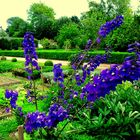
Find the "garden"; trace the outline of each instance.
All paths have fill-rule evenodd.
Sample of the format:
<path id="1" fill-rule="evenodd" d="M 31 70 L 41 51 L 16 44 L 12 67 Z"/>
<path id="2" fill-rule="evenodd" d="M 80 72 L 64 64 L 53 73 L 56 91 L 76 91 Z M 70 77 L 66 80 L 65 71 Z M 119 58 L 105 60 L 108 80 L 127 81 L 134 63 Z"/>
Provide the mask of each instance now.
<path id="1" fill-rule="evenodd" d="M 8 26 L 6 36 L 0 38 L 0 139 L 3 140 L 126 140 L 140 140 L 140 47 L 139 32 L 135 28 L 140 29 L 140 18 L 139 14 L 133 15 L 121 2 L 115 3 L 111 3 L 102 3 L 98 4 L 94 2 L 89 2 L 90 11 L 83 14 L 83 18 L 79 19 L 74 16 L 70 18 L 64 17 L 60 20 L 55 21 L 53 10 L 42 3 L 34 3 L 30 8 L 28 13 L 30 17 L 30 23 L 22 33 L 21 26 L 18 26 L 19 30 L 14 31 L 14 26 L 21 22 L 25 24 L 21 19 L 9 19 L 11 25 Z M 106 15 L 106 10 L 109 10 L 106 4 L 109 6 L 119 4 L 119 9 L 110 12 L 110 15 Z M 48 9 L 50 18 L 45 20 L 42 16 L 41 20 L 39 15 L 34 18 L 37 13 L 43 14 L 48 17 Z M 52 60 L 64 60 L 68 63 L 64 65 Z M 39 24 L 40 19 L 44 24 Z M 91 25 L 96 25 L 93 30 Z M 38 61 L 43 58 L 46 61 Z M 94 12 L 97 17 L 92 16 Z M 24 58 L 24 61 L 18 58 Z M 41 47 L 37 44 L 41 43 Z M 83 27 L 82 25 L 88 25 Z M 56 28 L 60 30 L 58 32 Z M 8 59 L 10 55 L 11 59 Z"/>

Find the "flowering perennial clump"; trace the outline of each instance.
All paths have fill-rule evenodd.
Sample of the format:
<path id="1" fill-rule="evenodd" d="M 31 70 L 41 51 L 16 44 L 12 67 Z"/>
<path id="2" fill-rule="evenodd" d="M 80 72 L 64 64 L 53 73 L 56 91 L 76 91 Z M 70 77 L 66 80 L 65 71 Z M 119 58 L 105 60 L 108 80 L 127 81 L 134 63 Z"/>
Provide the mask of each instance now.
<path id="1" fill-rule="evenodd" d="M 54 105 L 50 106 L 48 116 L 47 114 L 47 117 L 45 113 L 41 113 L 37 111 L 32 113 L 28 113 L 26 117 L 25 128 L 28 133 L 34 132 L 33 131 L 33 130 L 37 130 L 38 128 L 42 128 L 46 127 L 50 129 L 50 128 L 58 126 L 57 125 L 57 124 L 67 118 L 68 118 L 68 114 L 66 110 L 61 106 L 58 104 L 52 104 Z"/>
<path id="2" fill-rule="evenodd" d="M 123 64 L 121 65 L 112 65 L 110 68 L 110 69 L 103 70 L 99 75 L 93 77 L 93 82 L 91 83 L 89 83 L 84 87 L 82 92 L 80 96 L 83 100 L 84 96 L 87 96 L 87 100 L 90 101 L 94 101 L 98 98 L 102 96 L 103 97 L 111 91 L 109 90 L 115 90 L 115 88 L 117 85 L 122 83 L 122 81 L 126 81 L 127 80 L 133 82 L 131 81 L 138 80 L 140 77 L 140 63 L 139 56 L 138 54 L 138 59 L 125 60 Z M 140 49 L 137 47 L 140 47 L 135 45 L 135 49 L 138 51 L 135 51 L 135 52 L 137 55 Z"/>
<path id="3" fill-rule="evenodd" d="M 29 76 L 28 78 L 31 79 L 31 76 L 33 72 L 33 69 L 39 70 L 40 69 L 37 62 L 38 57 L 36 53 L 36 47 L 34 42 L 34 38 L 32 34 L 29 32 L 28 32 L 24 35 L 23 46 L 24 50 L 25 62 L 25 70 L 28 72 Z"/>
<path id="4" fill-rule="evenodd" d="M 46 126 L 47 126 L 47 121 L 46 114 L 45 113 L 41 113 L 37 111 L 36 112 L 30 113 L 27 114 L 24 127 L 25 127 L 25 130 L 29 133 L 33 132 L 33 130 L 37 130 L 38 128 L 42 128 Z"/>
<path id="5" fill-rule="evenodd" d="M 110 48 L 106 48 L 106 53 L 103 55 L 96 55 L 98 56 L 88 58 L 87 55 L 88 49 L 89 51 L 92 45 L 93 45 L 91 40 L 88 40 L 84 51 L 78 54 L 76 58 L 72 62 L 72 67 L 74 70 L 73 77 L 70 77 L 70 83 L 74 79 L 79 87 L 82 83 L 84 88 L 76 87 L 72 87 L 71 83 L 67 88 L 68 83 L 64 85 L 64 76 L 63 71 L 60 64 L 55 64 L 53 70 L 54 74 L 54 78 L 53 80 L 57 83 L 59 87 L 57 91 L 57 96 L 52 98 L 48 113 L 42 113 L 38 111 L 33 112 L 26 115 L 23 114 L 22 108 L 17 106 L 16 103 L 18 95 L 17 91 L 6 90 L 5 94 L 5 98 L 10 99 L 10 103 L 12 108 L 18 112 L 19 116 L 25 119 L 24 127 L 27 133 L 31 133 L 35 130 L 42 128 L 47 128 L 46 131 L 52 130 L 56 127 L 58 123 L 66 119 L 73 120 L 69 118 L 75 117 L 75 115 L 79 113 L 79 111 L 89 103 L 93 103 L 95 100 L 105 96 L 107 94 L 112 90 L 115 90 L 116 86 L 126 80 L 130 81 L 139 80 L 140 76 L 140 43 L 136 42 L 128 46 L 128 52 L 133 52 L 137 55 L 134 57 L 127 57 L 124 61 L 122 65 L 111 65 L 110 69 L 103 70 L 100 74 L 95 76 L 90 80 L 88 84 L 83 84 L 88 76 L 90 76 L 91 72 L 95 70 L 100 64 L 106 62 L 111 53 Z M 26 97 L 30 99 L 27 101 L 34 101 L 36 106 L 36 110 L 38 110 L 37 104 L 37 100 L 46 98 L 50 95 L 45 96 L 41 96 L 37 97 L 37 93 L 34 79 L 32 75 L 34 69 L 39 70 L 39 67 L 37 61 L 38 58 L 36 53 L 33 34 L 27 32 L 24 37 L 23 45 L 24 47 L 25 64 L 25 68 L 29 75 L 30 85 L 29 90 L 28 88 Z M 118 16 L 112 20 L 101 26 L 101 27 L 98 33 L 99 37 L 97 38 L 95 43 L 100 43 L 101 39 L 106 37 L 111 31 L 120 26 L 123 22 L 123 16 Z M 70 109 L 74 109 L 80 106 L 73 103 L 75 96 L 77 100 L 79 98 L 86 99 L 85 105 L 84 103 L 81 108 L 77 110 L 72 110 L 72 114 Z M 77 68 L 83 63 L 86 58 L 87 63 L 82 66 L 82 76 L 77 72 Z M 60 134 L 68 123 L 61 129 Z M 7 112 L 9 112 L 9 108 L 7 108 Z M 64 93 L 67 93 L 64 97 Z M 78 93 L 80 93 L 80 97 L 79 97 Z"/>
<path id="6" fill-rule="evenodd" d="M 54 103 L 54 104 L 50 106 L 49 111 L 47 118 L 48 121 L 47 126 L 49 128 L 56 127 L 58 123 L 62 121 L 67 118 L 68 118 L 68 112 L 60 105 L 56 103 Z"/>
<path id="7" fill-rule="evenodd" d="M 16 104 L 17 99 L 18 95 L 18 92 L 17 91 L 7 90 L 5 92 L 5 98 L 10 99 L 10 104 L 12 108 L 16 108 L 17 105 Z"/>

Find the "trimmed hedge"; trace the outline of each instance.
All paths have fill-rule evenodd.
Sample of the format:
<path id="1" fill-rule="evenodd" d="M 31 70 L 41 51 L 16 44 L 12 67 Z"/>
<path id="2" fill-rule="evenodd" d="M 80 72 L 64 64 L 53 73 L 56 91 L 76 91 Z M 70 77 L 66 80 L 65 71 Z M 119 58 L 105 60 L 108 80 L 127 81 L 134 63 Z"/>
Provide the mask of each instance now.
<path id="1" fill-rule="evenodd" d="M 40 58 L 49 59 L 64 60 L 68 60 L 71 55 L 78 53 L 77 51 L 72 51 L 56 50 L 37 50 L 38 57 Z M 134 55 L 133 53 L 123 52 L 112 52 L 111 59 L 110 57 L 107 63 L 121 64 L 123 61 L 125 57 Z M 18 50 L 4 51 L 0 50 L 0 56 L 4 55 L 5 56 L 11 56 L 20 57 L 24 57 L 23 50 Z M 97 51 L 93 52 L 89 52 L 89 55 L 93 56 L 101 54 L 102 56 L 104 53 L 104 51 Z"/>
<path id="2" fill-rule="evenodd" d="M 20 49 L 18 48 L 22 48 L 22 46 L 23 38 L 8 38 L 10 37 L 6 38 L 7 37 L 3 38 L 0 38 L 0 49 L 5 50 L 13 50 L 11 49 L 16 50 Z M 38 40 L 37 39 L 33 40 L 35 41 L 36 46 L 38 46 Z"/>
<path id="3" fill-rule="evenodd" d="M 49 60 L 50 61 L 46 61 L 44 64 L 44 66 L 53 66 L 53 62 Z"/>
<path id="4" fill-rule="evenodd" d="M 16 58 L 12 58 L 11 62 L 17 62 L 17 59 Z"/>

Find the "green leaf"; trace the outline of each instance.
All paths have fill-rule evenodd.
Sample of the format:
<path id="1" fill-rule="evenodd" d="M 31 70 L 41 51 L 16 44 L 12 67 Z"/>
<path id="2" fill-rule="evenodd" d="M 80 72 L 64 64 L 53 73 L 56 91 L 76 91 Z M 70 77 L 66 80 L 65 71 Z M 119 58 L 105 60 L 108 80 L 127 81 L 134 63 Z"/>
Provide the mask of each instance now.
<path id="1" fill-rule="evenodd" d="M 129 114 L 129 118 L 133 117 L 134 115 L 140 113 L 137 111 L 133 111 L 135 112 L 130 111 Z"/>

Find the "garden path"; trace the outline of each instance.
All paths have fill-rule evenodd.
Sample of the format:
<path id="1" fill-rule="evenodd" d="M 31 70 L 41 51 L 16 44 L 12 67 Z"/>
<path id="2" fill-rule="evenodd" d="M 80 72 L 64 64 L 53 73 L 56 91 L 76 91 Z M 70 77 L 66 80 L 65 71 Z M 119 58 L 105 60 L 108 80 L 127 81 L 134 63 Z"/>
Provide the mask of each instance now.
<path id="1" fill-rule="evenodd" d="M 43 63 L 47 60 L 51 60 L 54 64 L 61 63 L 62 65 L 66 65 L 65 66 L 69 64 L 69 62 L 68 61 L 60 60 L 44 59 L 39 58 L 38 61 L 38 62 L 42 62 Z M 110 67 L 110 65 L 108 64 L 102 64 L 98 67 L 96 68 L 102 70 Z M 13 58 L 17 58 L 17 60 L 21 61 L 25 61 L 25 58 L 19 57 L 12 57 L 6 56 L 7 60 L 11 60 Z"/>

